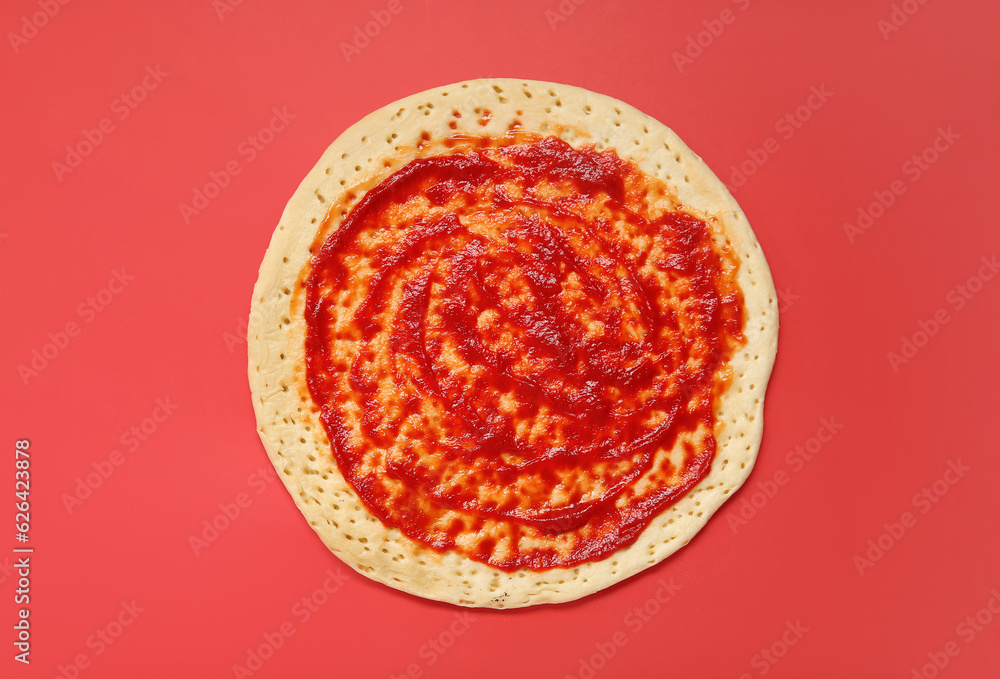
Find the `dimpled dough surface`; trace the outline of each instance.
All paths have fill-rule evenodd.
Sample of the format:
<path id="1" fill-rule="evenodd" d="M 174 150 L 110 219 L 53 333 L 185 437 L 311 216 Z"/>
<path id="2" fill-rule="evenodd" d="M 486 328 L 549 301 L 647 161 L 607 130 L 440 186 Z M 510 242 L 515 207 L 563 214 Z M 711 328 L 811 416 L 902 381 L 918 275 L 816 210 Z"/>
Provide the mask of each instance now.
<path id="1" fill-rule="evenodd" d="M 775 358 L 778 325 L 776 295 L 766 260 L 740 207 L 710 169 L 666 126 L 620 101 L 568 85 L 509 79 L 485 79 L 458 83 L 413 95 L 377 110 L 344 132 L 327 150 L 288 202 L 262 262 L 253 295 L 248 332 L 249 376 L 259 435 L 275 468 L 306 519 L 333 553 L 366 577 L 419 596 L 466 606 L 504 608 L 570 601 L 601 590 L 659 562 L 687 543 L 749 475 L 761 441 L 764 392 Z M 329 210 L 351 187 L 372 186 L 416 157 L 422 134 L 436 140 L 458 133 L 502 136 L 516 118 L 525 130 L 557 136 L 577 148 L 591 143 L 598 151 L 608 148 L 670 186 L 679 202 L 700 216 L 721 223 L 731 247 L 741 261 L 736 279 L 744 295 L 746 343 L 731 358 L 732 381 L 717 403 L 715 436 L 719 445 L 709 473 L 686 496 L 656 516 L 633 543 L 604 559 L 567 568 L 504 572 L 454 552 L 438 553 L 386 526 L 368 511 L 340 473 L 305 380 L 305 320 L 295 290 Z M 479 124 L 483 110 L 491 112 L 486 126 Z"/>

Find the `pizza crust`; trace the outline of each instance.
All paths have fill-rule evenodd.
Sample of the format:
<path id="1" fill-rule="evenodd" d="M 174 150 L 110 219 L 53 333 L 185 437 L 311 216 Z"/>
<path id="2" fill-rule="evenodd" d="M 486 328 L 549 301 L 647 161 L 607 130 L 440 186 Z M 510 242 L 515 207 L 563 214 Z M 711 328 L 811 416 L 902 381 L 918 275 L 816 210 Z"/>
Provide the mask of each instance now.
<path id="1" fill-rule="evenodd" d="M 765 390 L 775 357 L 778 325 L 777 299 L 767 263 L 743 212 L 721 181 L 672 131 L 654 119 L 615 99 L 567 85 L 509 79 L 485 79 L 458 83 L 407 97 L 373 112 L 344 132 L 326 151 L 287 204 L 263 260 L 253 295 L 248 329 L 249 377 L 259 434 L 271 460 L 302 513 L 329 549 L 355 570 L 384 584 L 419 596 L 465 606 L 504 608 L 570 601 L 606 588 L 659 562 L 687 543 L 749 475 L 761 441 Z M 653 520 L 634 543 L 601 561 L 537 572 L 524 569 L 509 574 L 451 551 L 440 555 L 383 524 L 364 507 L 337 468 L 323 427 L 305 384 L 305 322 L 292 294 L 329 210 L 348 189 L 378 181 L 412 160 L 424 132 L 436 140 L 456 133 L 502 135 L 516 118 L 526 130 L 560 137 L 575 147 L 592 144 L 599 150 L 610 147 L 644 171 L 667 182 L 683 205 L 720 222 L 741 262 L 737 280 L 744 293 L 746 343 L 730 360 L 733 382 L 718 402 L 716 438 L 719 446 L 710 472 L 692 491 Z M 483 110 L 491 112 L 485 125 L 480 125 Z"/>

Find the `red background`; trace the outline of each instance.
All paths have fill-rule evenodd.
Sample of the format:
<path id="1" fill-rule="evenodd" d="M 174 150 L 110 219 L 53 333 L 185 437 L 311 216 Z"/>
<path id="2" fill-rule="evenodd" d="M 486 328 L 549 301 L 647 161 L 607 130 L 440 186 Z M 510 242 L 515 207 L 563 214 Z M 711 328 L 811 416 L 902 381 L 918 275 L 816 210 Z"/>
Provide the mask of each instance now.
<path id="1" fill-rule="evenodd" d="M 225 677 L 287 619 L 295 630 L 254 677 L 393 677 L 412 670 L 427 677 L 703 676 L 909 677 L 933 659 L 949 658 L 941 677 L 1000 677 L 1000 623 L 982 611 L 1000 585 L 996 440 L 1000 281 L 980 279 L 960 310 L 954 296 L 1000 248 L 995 205 L 1000 9 L 992 2 L 904 2 L 914 15 L 883 37 L 892 2 L 566 2 L 558 23 L 559 2 L 401 1 L 402 10 L 348 62 L 341 49 L 386 3 L 244 1 L 221 17 L 212 2 L 69 2 L 24 42 L 10 40 L 39 9 L 38 0 L 10 0 L 0 9 L 4 212 L 0 241 L 4 471 L 0 476 L 0 544 L 14 544 L 14 440 L 30 438 L 32 458 L 32 664 L 12 661 L 15 575 L 0 570 L 4 676 L 71 677 L 75 657 L 86 656 L 82 677 Z M 327 569 L 348 570 L 319 541 L 279 484 L 257 494 L 250 475 L 269 464 L 254 428 L 242 332 L 259 263 L 284 204 L 326 146 L 349 125 L 380 105 L 431 87 L 486 75 L 566 82 L 618 97 L 668 124 L 732 186 L 734 165 L 746 160 L 753 173 L 736 193 L 764 248 L 783 301 L 778 359 L 768 393 L 764 442 L 751 480 L 689 546 L 665 562 L 611 589 L 572 604 L 506 612 L 476 611 L 457 641 L 446 634 L 457 609 L 400 593 L 353 574 L 306 623 L 291 613 L 296 602 L 322 586 Z M 241 171 L 187 224 L 178 208 L 234 159 Z M 897 179 L 906 188 L 852 244 L 843 228 Z M 252 501 L 198 556 L 189 541 L 242 492 Z M 65 498 L 116 449 L 125 460 L 83 503 L 66 510 Z M 296 116 L 251 162 L 238 146 L 268 123 L 275 107 Z M 793 464 L 785 454 L 814 437 L 824 417 L 844 427 L 806 464 Z M 787 140 L 774 125 L 807 102 L 813 85 L 833 93 Z M 121 437 L 153 412 L 157 398 L 178 406 L 134 451 Z M 106 117 L 114 127 L 71 173 L 53 169 Z M 167 75 L 124 120 L 115 101 L 158 66 Z M 916 520 L 870 567 L 855 562 L 907 510 Z M 959 135 L 917 179 L 903 165 L 935 142 L 939 127 Z M 949 459 L 970 468 L 936 503 L 914 504 L 914 495 L 944 478 Z M 93 638 L 133 599 L 144 611 L 108 647 Z M 70 321 L 80 329 L 35 376 L 23 370 Z M 121 270 L 135 278 L 97 314 L 79 310 Z M 736 521 L 775 475 L 786 481 L 745 525 Z M 905 337 L 928 341 L 907 363 L 889 363 Z M 647 602 L 670 579 L 681 589 L 662 607 Z M 626 641 L 610 659 L 594 658 L 619 629 Z M 706 46 L 689 64 L 674 60 L 698 35 Z M 788 622 L 809 628 L 789 649 L 780 642 Z M 913 335 L 942 309 L 947 319 L 930 338 Z M 637 630 L 625 617 L 646 604 L 657 612 Z M 748 160 L 772 137 L 778 146 L 762 164 Z M 981 629 L 969 640 L 962 620 L 979 612 Z M 427 650 L 429 641 L 455 642 L 443 654 Z M 950 641 L 958 657 L 939 655 Z M 775 662 L 759 654 L 775 644 Z"/>

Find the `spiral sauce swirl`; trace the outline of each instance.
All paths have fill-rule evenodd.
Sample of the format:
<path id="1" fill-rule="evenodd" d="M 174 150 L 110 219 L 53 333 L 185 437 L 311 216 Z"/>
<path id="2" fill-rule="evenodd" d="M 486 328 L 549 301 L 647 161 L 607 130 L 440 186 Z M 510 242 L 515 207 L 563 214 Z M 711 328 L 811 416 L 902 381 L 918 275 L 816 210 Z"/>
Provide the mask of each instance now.
<path id="1" fill-rule="evenodd" d="M 331 211 L 304 278 L 307 383 L 342 474 L 372 514 L 437 552 L 452 550 L 505 571 L 566 567 L 603 558 L 633 542 L 654 517 L 682 497 L 708 473 L 716 451 L 714 405 L 730 378 L 724 364 L 743 342 L 744 303 L 735 279 L 739 264 L 715 220 L 704 220 L 674 202 L 666 186 L 609 150 L 575 149 L 561 139 L 516 131 L 502 137 L 454 136 L 437 144 L 439 153 L 418 157 L 385 178 L 351 205 L 351 194 Z"/>

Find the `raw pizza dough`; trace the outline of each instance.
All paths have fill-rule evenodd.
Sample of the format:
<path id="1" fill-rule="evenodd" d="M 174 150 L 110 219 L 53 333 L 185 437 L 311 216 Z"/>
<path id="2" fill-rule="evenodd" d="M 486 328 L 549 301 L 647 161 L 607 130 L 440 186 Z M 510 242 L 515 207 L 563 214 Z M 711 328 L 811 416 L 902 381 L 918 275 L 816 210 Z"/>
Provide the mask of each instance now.
<path id="1" fill-rule="evenodd" d="M 259 434 L 269 456 L 303 515 L 333 553 L 366 577 L 419 596 L 465 606 L 508 608 L 569 601 L 596 592 L 659 562 L 687 543 L 750 474 L 762 436 L 764 393 L 775 357 L 778 325 L 776 294 L 766 261 L 741 208 L 708 167 L 673 132 L 654 119 L 615 99 L 567 85 L 509 79 L 485 79 L 458 83 L 413 95 L 377 110 L 347 130 L 330 146 L 290 199 L 264 257 L 253 294 L 248 335 L 250 381 Z M 515 119 L 528 131 L 559 137 L 575 148 L 591 145 L 598 151 L 609 148 L 669 186 L 685 209 L 720 224 L 740 263 L 737 280 L 744 296 L 746 342 L 730 360 L 732 383 L 717 402 L 715 436 L 718 446 L 709 474 L 684 497 L 657 516 L 632 544 L 606 558 L 566 568 L 504 572 L 455 552 L 438 553 L 385 526 L 367 510 L 341 474 L 305 382 L 305 318 L 297 290 L 328 212 L 350 189 L 363 192 L 420 154 L 421 139 L 441 139 L 457 134 L 502 136 Z"/>

